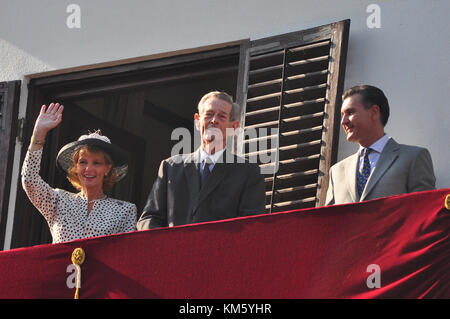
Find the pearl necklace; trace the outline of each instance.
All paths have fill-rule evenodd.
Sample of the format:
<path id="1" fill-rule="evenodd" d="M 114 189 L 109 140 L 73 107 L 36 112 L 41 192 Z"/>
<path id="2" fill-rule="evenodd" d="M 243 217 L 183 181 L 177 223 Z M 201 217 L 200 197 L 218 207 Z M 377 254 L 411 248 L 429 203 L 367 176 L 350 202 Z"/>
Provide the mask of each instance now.
<path id="1" fill-rule="evenodd" d="M 102 200 L 107 198 L 106 194 L 104 197 L 95 199 L 93 200 L 88 201 L 88 205 L 97 201 L 98 200 Z"/>

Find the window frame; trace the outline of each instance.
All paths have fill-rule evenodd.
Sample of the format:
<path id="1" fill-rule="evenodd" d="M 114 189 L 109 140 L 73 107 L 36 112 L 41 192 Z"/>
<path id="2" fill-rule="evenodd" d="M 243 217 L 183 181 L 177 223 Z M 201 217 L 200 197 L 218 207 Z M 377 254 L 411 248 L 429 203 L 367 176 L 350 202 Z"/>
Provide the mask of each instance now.
<path id="1" fill-rule="evenodd" d="M 5 239 L 6 227 L 8 217 L 9 201 L 12 179 L 15 137 L 17 136 L 18 124 L 18 116 L 20 97 L 20 91 L 21 81 L 16 81 L 0 82 L 0 110 L 1 114 L 0 123 L 0 181 L 0 247 L 3 247 Z"/>

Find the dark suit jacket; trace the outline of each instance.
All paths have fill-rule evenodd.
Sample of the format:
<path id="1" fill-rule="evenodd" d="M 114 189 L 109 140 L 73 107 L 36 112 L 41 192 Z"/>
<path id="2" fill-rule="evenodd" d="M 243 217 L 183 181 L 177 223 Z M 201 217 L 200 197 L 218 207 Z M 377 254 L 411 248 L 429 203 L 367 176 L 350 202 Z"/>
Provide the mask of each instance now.
<path id="1" fill-rule="evenodd" d="M 361 201 L 401 194 L 435 189 L 435 178 L 431 156 L 428 150 L 420 147 L 400 144 L 391 138 L 390 139 L 381 153 L 375 168 L 370 175 L 362 194 L 359 198 L 356 183 L 356 175 L 358 164 L 358 152 L 337 163 L 330 170 L 330 177 L 325 205 L 341 204 Z"/>
<path id="2" fill-rule="evenodd" d="M 247 163 L 238 163 L 235 155 L 228 153 L 233 159 L 233 163 L 217 162 L 214 167 L 210 177 L 204 186 L 200 190 L 200 149 L 195 152 L 187 155 L 177 155 L 161 162 L 159 172 L 142 214 L 137 224 L 138 230 L 219 220 L 237 217 L 264 213 L 265 199 L 265 192 L 264 181 L 258 165 Z M 221 157 L 226 158 L 226 150 Z"/>

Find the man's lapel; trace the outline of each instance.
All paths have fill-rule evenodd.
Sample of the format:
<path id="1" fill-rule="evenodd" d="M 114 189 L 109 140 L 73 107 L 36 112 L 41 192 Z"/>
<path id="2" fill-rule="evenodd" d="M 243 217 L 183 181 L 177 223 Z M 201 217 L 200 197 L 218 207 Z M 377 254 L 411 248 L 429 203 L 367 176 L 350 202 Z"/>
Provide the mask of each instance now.
<path id="1" fill-rule="evenodd" d="M 358 153 L 355 153 L 349 160 L 349 161 L 345 167 L 345 175 L 347 182 L 348 191 L 350 195 L 353 202 L 355 202 L 359 201 L 359 195 L 357 190 L 356 181 L 356 176 L 358 165 L 358 161 L 359 157 Z"/>
<path id="2" fill-rule="evenodd" d="M 388 142 L 384 148 L 378 160 L 375 168 L 371 174 L 364 189 L 361 197 L 361 201 L 365 199 L 373 189 L 377 183 L 387 170 L 398 157 L 399 144 L 393 140 L 391 137 Z"/>
<path id="3" fill-rule="evenodd" d="M 189 189 L 186 191 L 191 193 L 191 197 L 194 201 L 198 198 L 200 190 L 200 174 L 199 176 L 200 168 L 200 152 L 199 148 L 196 152 L 192 153 L 185 159 L 184 164 L 185 168 L 184 170 L 185 176 L 187 180 L 187 184 L 189 185 Z"/>

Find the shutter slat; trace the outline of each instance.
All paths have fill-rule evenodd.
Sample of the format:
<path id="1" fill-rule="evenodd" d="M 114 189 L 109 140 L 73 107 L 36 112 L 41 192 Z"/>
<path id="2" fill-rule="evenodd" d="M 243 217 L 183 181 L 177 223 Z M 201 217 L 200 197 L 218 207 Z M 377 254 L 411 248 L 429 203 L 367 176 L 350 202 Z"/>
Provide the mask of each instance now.
<path id="1" fill-rule="evenodd" d="M 317 187 L 317 183 L 313 183 L 315 184 L 311 184 L 305 185 L 292 187 L 280 189 L 276 190 L 276 193 L 281 194 L 286 193 L 290 193 L 303 190 L 312 189 Z M 272 191 L 268 191 L 267 193 L 266 191 L 266 196 L 268 196 L 272 195 Z"/>
<path id="2" fill-rule="evenodd" d="M 257 69 L 249 71 L 249 75 L 252 76 L 257 75 L 261 73 L 264 73 L 274 71 L 280 71 L 283 69 L 283 65 L 273 65 L 275 66 L 264 67 L 266 68 Z"/>
<path id="3" fill-rule="evenodd" d="M 324 112 L 316 112 L 318 113 L 304 115 L 300 116 L 297 116 L 284 119 L 281 121 L 287 123 L 300 121 L 323 117 L 324 116 Z M 253 125 L 245 126 L 244 129 L 253 129 L 263 127 L 269 127 L 274 125 L 278 125 L 278 121 L 270 121 L 268 122 L 258 123 Z"/>
<path id="4" fill-rule="evenodd" d="M 279 92 L 275 93 L 265 95 L 252 98 L 249 98 L 247 101 L 248 103 L 255 102 L 272 98 L 276 97 L 280 97 L 281 95 L 281 93 Z"/>
<path id="5" fill-rule="evenodd" d="M 314 141 L 305 143 L 295 144 L 284 146 L 279 147 L 278 150 L 282 152 L 296 149 L 300 149 L 308 147 L 320 145 L 321 144 L 321 140 L 318 140 Z M 258 151 L 249 153 L 242 154 L 246 157 L 250 157 L 257 156 L 261 154 L 265 154 L 275 152 L 277 151 L 277 148 L 270 148 L 272 149 Z"/>
<path id="6" fill-rule="evenodd" d="M 268 127 L 277 126 L 278 124 L 278 120 L 274 121 L 271 121 L 263 123 L 253 124 L 255 125 L 246 126 L 245 129 L 256 129 L 262 127 Z"/>
<path id="7" fill-rule="evenodd" d="M 316 160 L 320 158 L 320 157 L 319 153 L 314 155 L 302 157 L 292 158 L 285 160 L 280 160 L 279 163 L 280 165 L 284 165 L 302 162 L 310 160 Z M 261 164 L 260 167 L 274 166 L 276 164 L 274 163 L 269 163 L 265 164 Z"/>
<path id="8" fill-rule="evenodd" d="M 282 50 L 280 51 L 275 51 L 273 52 L 260 55 L 256 55 L 251 57 L 251 62 L 257 61 L 259 60 L 268 59 L 270 58 L 282 56 L 284 53 L 284 51 Z"/>
<path id="9" fill-rule="evenodd" d="M 323 127 L 321 126 L 317 126 L 315 127 L 304 129 L 298 130 L 286 132 L 282 132 L 281 135 L 284 137 L 288 137 L 290 136 L 304 134 L 313 132 L 322 131 Z"/>
<path id="10" fill-rule="evenodd" d="M 292 206 L 293 205 L 307 203 L 311 202 L 315 202 L 316 198 L 314 197 L 310 197 L 308 198 L 307 198 L 299 200 L 288 201 L 279 203 L 274 203 L 273 205 L 276 207 L 280 208 L 288 206 Z"/>
<path id="11" fill-rule="evenodd" d="M 329 57 L 330 56 L 320 56 L 322 57 L 318 57 L 304 60 L 295 61 L 287 63 L 290 67 L 294 67 L 302 65 L 306 65 L 314 63 L 328 61 Z"/>
<path id="12" fill-rule="evenodd" d="M 313 77 L 322 75 L 326 75 L 328 74 L 328 70 L 322 70 L 320 71 L 312 72 L 308 73 L 300 74 L 287 77 L 288 82 L 289 81 L 292 81 L 300 79 L 305 79 Z"/>
<path id="13" fill-rule="evenodd" d="M 326 82 L 325 84 L 315 85 L 317 86 L 311 86 L 295 89 L 285 91 L 285 94 L 295 94 L 304 92 L 313 90 L 322 89 L 326 88 L 327 86 Z"/>
<path id="14" fill-rule="evenodd" d="M 275 84 L 280 84 L 282 81 L 282 79 L 274 79 L 276 80 L 265 81 L 267 82 L 262 82 L 254 84 L 248 86 L 248 89 L 253 89 L 258 88 Z"/>
<path id="15" fill-rule="evenodd" d="M 312 175 L 314 175 L 318 173 L 318 169 L 313 169 L 315 170 L 311 170 L 303 172 L 298 172 L 281 175 L 276 177 L 276 179 L 283 180 L 287 180 L 295 178 L 307 176 Z M 272 182 L 274 178 L 275 177 L 268 177 L 264 179 L 266 183 L 267 182 Z"/>
<path id="16" fill-rule="evenodd" d="M 287 104 L 284 105 L 285 108 L 290 108 L 299 107 L 312 104 L 316 104 L 323 103 L 325 102 L 325 98 L 320 98 L 318 99 L 305 101 L 293 103 Z"/>
<path id="17" fill-rule="evenodd" d="M 283 137 L 289 137 L 308 133 L 320 131 L 322 130 L 322 126 L 318 126 L 314 127 L 305 129 L 292 131 L 286 132 L 282 132 L 280 135 Z M 244 140 L 243 144 L 247 144 L 254 143 L 274 138 L 275 138 L 279 135 L 275 135 L 271 134 L 273 135 L 267 135 L 259 137 Z"/>
<path id="18" fill-rule="evenodd" d="M 322 41 L 322 42 L 311 44 L 293 48 L 290 48 L 288 51 L 291 53 L 302 52 L 308 50 L 319 48 L 325 48 L 329 46 L 329 41 Z"/>
<path id="19" fill-rule="evenodd" d="M 316 104 L 320 104 L 325 103 L 325 99 L 323 98 L 318 98 L 318 99 L 302 101 L 301 102 L 297 102 L 286 104 L 285 103 L 284 108 L 288 109 L 292 109 L 300 107 L 313 105 Z M 279 111 L 280 107 L 279 105 L 275 106 L 257 109 L 253 111 L 250 111 L 246 113 L 246 117 L 251 117 L 267 113 Z"/>
<path id="20" fill-rule="evenodd" d="M 272 112 L 279 111 L 280 107 L 278 106 L 274 106 L 276 107 L 272 107 L 258 110 L 246 113 L 246 117 L 249 117 L 259 115 L 266 113 Z"/>
<path id="21" fill-rule="evenodd" d="M 296 121 L 298 121 L 310 119 L 322 117 L 324 116 L 324 112 L 319 112 L 317 113 L 311 114 L 299 116 L 287 118 L 282 120 L 283 122 L 288 123 Z"/>

